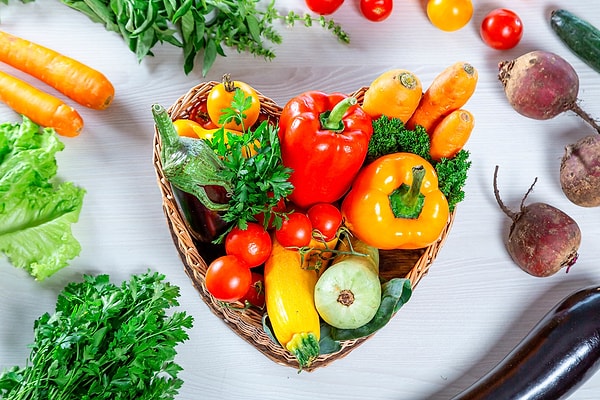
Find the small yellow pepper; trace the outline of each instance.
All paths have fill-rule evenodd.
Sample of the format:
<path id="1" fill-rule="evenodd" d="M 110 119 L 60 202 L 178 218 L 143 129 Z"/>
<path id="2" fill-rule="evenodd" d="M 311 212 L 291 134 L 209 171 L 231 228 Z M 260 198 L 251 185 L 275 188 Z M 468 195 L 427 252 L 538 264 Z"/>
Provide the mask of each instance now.
<path id="1" fill-rule="evenodd" d="M 176 119 L 173 123 L 179 135 L 193 138 L 197 138 L 209 140 L 212 140 L 215 135 L 221 128 L 215 128 L 207 129 L 197 122 L 193 120 L 185 119 Z M 257 140 L 253 146 L 248 148 L 244 148 L 244 156 L 247 157 L 256 154 L 256 149 L 261 145 Z M 227 134 L 242 135 L 242 132 L 230 129 L 224 129 L 225 139 L 225 143 L 227 143 Z"/>
<path id="2" fill-rule="evenodd" d="M 432 165 L 420 156 L 410 153 L 394 153 L 379 158 L 363 168 L 353 183 L 352 189 L 343 201 L 341 209 L 347 228 L 359 239 L 369 245 L 381 249 L 416 249 L 426 247 L 437 241 L 448 221 L 449 211 L 447 199 L 439 189 L 437 175 Z"/>

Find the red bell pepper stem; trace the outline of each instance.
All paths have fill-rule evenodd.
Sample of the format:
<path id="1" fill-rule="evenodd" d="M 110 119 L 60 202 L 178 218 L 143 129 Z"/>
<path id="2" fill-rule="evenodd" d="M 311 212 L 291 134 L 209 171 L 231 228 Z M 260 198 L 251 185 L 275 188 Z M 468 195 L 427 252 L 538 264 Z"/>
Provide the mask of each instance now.
<path id="1" fill-rule="evenodd" d="M 425 196 L 421 194 L 420 190 L 425 174 L 425 168 L 421 165 L 412 167 L 413 178 L 412 183 L 410 186 L 404 183 L 390 194 L 389 197 L 391 208 L 395 218 L 414 219 L 418 218 L 423 207 Z"/>
<path id="2" fill-rule="evenodd" d="M 320 118 L 322 128 L 325 129 L 337 132 L 343 131 L 344 125 L 342 120 L 349 108 L 357 103 L 357 99 L 352 96 L 344 99 L 337 103 L 332 110 L 321 113 Z"/>

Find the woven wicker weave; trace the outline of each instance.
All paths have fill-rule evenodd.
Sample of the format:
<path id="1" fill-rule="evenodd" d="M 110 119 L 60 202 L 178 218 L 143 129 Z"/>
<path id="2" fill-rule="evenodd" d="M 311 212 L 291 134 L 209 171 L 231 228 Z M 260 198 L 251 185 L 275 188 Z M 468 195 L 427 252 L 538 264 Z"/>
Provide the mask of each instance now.
<path id="1" fill-rule="evenodd" d="M 172 237 L 184 266 L 186 273 L 204 301 L 215 315 L 225 322 L 232 330 L 274 362 L 298 369 L 298 363 L 292 355 L 270 339 L 264 332 L 262 326 L 262 312 L 253 308 L 242 311 L 224 307 L 209 294 L 205 286 L 205 274 L 208 266 L 198 244 L 194 239 L 174 198 L 173 189 L 164 176 L 160 159 L 160 137 L 155 128 L 154 141 L 153 161 L 163 201 L 163 207 Z M 410 279 L 413 289 L 427 273 L 442 246 L 451 227 L 455 214 L 451 214 L 447 225 L 439 240 L 428 248 L 417 250 L 404 250 L 380 251 L 380 274 L 382 278 L 403 277 Z M 217 82 L 212 81 L 199 84 L 190 90 L 167 110 L 172 119 L 189 117 L 197 105 L 205 101 L 209 91 Z M 343 342 L 340 350 L 334 353 L 319 356 L 305 371 L 312 371 L 345 356 L 369 337 Z M 263 116 L 277 120 L 282 109 L 275 102 L 259 93 L 261 104 L 261 112 Z M 366 88 L 362 88 L 353 93 L 361 104 Z"/>

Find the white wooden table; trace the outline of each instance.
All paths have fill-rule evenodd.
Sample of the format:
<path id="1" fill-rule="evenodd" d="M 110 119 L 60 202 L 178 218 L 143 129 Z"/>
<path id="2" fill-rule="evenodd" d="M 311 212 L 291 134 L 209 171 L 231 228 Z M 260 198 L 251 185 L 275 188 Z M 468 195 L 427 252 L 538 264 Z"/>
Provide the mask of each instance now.
<path id="1" fill-rule="evenodd" d="M 600 116 L 600 76 L 566 49 L 549 28 L 549 11 L 558 4 L 600 26 L 600 3 L 579 0 L 558 2 L 535 0 L 513 2 L 475 1 L 475 13 L 469 25 L 457 32 L 443 32 L 430 25 L 419 0 L 396 1 L 394 14 L 383 23 L 370 23 L 361 16 L 356 1 L 348 0 L 333 17 L 352 37 L 347 47 L 319 28 L 278 26 L 285 39 L 275 49 L 277 56 L 272 62 L 233 52 L 217 61 L 205 79 L 198 70 L 186 76 L 183 72 L 181 50 L 166 46 L 155 48 L 155 56 L 138 63 L 121 38 L 55 0 L 41 0 L 25 5 L 13 0 L 9 6 L 0 5 L 0 29 L 45 45 L 102 70 L 116 87 L 116 100 L 106 112 L 79 109 L 87 125 L 80 137 L 63 139 L 67 147 L 59 156 L 59 178 L 75 182 L 87 190 L 79 223 L 73 229 L 84 249 L 71 265 L 44 282 L 36 282 L 0 257 L 0 368 L 25 364 L 35 318 L 53 310 L 57 293 L 69 282 L 79 280 L 82 274 L 108 273 L 117 282 L 150 268 L 161 271 L 182 290 L 181 306 L 196 318 L 190 340 L 179 346 L 177 360 L 184 368 L 180 399 L 340 399 L 359 398 L 408 400 L 447 399 L 470 385 L 503 358 L 551 307 L 574 290 L 600 282 L 600 209 L 577 208 L 561 192 L 557 172 L 564 146 L 593 131 L 574 115 L 567 113 L 549 121 L 536 121 L 520 116 L 508 105 L 497 77 L 497 63 L 536 49 L 554 51 L 570 61 L 579 74 L 581 104 L 591 115 Z M 149 106 L 156 102 L 167 106 L 201 80 L 218 80 L 226 71 L 282 104 L 292 96 L 308 89 L 349 92 L 368 84 L 387 68 L 406 68 L 417 74 L 425 86 L 445 67 L 459 60 L 470 61 L 479 71 L 479 87 L 467 107 L 476 117 L 476 128 L 468 145 L 473 163 L 466 188 L 466 200 L 461 205 L 444 249 L 403 310 L 379 333 L 348 356 L 314 372 L 305 374 L 273 363 L 232 332 L 210 312 L 189 283 L 168 232 L 152 162 L 153 124 Z M 563 271 L 550 278 L 534 278 L 519 270 L 505 250 L 503 242 L 510 223 L 495 203 L 492 187 L 494 166 L 500 165 L 499 185 L 505 204 L 515 208 L 535 177 L 539 179 L 529 201 L 544 201 L 564 210 L 579 222 L 583 236 L 578 263 L 566 275 Z M 524 20 L 524 39 L 514 50 L 502 52 L 487 48 L 479 38 L 478 27 L 486 12 L 498 6 L 511 7 Z M 588 381 L 571 398 L 577 400 L 596 400 L 600 392 L 600 373 Z M 303 0 L 279 0 L 280 10 L 306 11 Z M 0 121 L 19 121 L 17 114 L 0 104 Z M 0 69 L 34 81 L 3 65 Z"/>

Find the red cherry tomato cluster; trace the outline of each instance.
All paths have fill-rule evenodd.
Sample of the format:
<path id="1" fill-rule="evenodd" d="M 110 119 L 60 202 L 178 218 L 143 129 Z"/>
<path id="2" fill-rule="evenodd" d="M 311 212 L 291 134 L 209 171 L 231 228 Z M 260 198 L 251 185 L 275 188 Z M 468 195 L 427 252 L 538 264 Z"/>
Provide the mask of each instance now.
<path id="1" fill-rule="evenodd" d="M 364 17 L 369 20 L 375 22 L 379 22 L 384 20 L 391 15 L 393 7 L 393 0 L 358 0 L 360 10 Z M 307 7 L 314 12 L 321 15 L 329 15 L 337 11 L 344 2 L 344 0 L 305 0 Z"/>
<path id="2" fill-rule="evenodd" d="M 217 300 L 228 303 L 237 302 L 247 303 L 262 308 L 264 304 L 264 278 L 259 269 L 267 260 L 271 253 L 272 241 L 270 232 L 258 223 L 248 223 L 245 230 L 235 226 L 225 237 L 224 246 L 225 254 L 215 259 L 208 267 L 205 278 L 206 287 L 210 294 Z M 327 242 L 335 238 L 342 224 L 342 216 L 340 210 L 332 204 L 321 203 L 313 206 L 306 212 L 294 211 L 290 212 L 279 228 L 274 230 L 274 234 L 278 242 L 285 247 L 299 248 L 309 246 L 313 237 Z"/>

